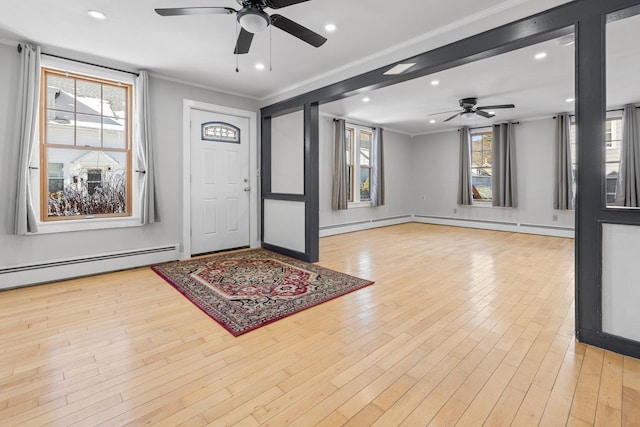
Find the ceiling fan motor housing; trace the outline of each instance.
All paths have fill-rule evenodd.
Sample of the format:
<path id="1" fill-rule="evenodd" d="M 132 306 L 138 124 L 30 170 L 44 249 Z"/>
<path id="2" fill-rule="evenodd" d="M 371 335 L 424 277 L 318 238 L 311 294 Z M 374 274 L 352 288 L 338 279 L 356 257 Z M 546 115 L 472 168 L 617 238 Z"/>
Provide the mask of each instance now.
<path id="1" fill-rule="evenodd" d="M 459 100 L 459 105 L 464 108 L 467 109 L 467 108 L 471 109 L 472 108 L 476 105 L 478 101 L 476 97 L 471 97 L 467 98 L 464 98 Z"/>

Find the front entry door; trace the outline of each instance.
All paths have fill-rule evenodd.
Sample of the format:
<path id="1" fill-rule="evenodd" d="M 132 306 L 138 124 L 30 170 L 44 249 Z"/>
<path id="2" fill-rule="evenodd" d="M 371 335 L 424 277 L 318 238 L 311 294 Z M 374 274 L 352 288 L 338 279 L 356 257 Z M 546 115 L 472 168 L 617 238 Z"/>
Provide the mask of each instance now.
<path id="1" fill-rule="evenodd" d="M 249 157 L 248 142 L 249 123 L 247 118 L 191 109 L 191 254 L 197 254 L 240 247 L 249 245 Z"/>

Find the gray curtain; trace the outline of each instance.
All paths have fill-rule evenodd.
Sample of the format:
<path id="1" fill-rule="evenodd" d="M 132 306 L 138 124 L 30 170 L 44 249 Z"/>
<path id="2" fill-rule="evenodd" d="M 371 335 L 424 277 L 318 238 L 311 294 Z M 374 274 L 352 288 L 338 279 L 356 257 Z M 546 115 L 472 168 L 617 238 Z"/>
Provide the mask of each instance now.
<path id="1" fill-rule="evenodd" d="M 373 177 L 371 199 L 371 204 L 374 206 L 383 206 L 385 202 L 384 164 L 384 140 L 383 136 L 384 132 L 381 127 L 377 127 L 374 132 L 373 139 L 372 161 L 373 167 Z"/>
<path id="2" fill-rule="evenodd" d="M 139 169 L 136 171 L 140 176 L 140 222 L 144 224 L 158 222 L 159 218 L 156 201 L 156 197 L 154 173 L 154 165 L 153 146 L 150 133 L 150 116 L 149 87 L 148 89 L 149 76 L 148 71 L 142 70 L 139 74 L 135 82 L 135 118 L 134 122 L 138 164 Z"/>
<path id="3" fill-rule="evenodd" d="M 622 144 L 620 158 L 620 164 L 618 177 L 616 185 L 616 197 L 615 204 L 618 206 L 633 207 L 639 207 L 640 199 L 640 138 L 636 111 L 636 107 L 630 104 L 624 107 L 622 128 Z"/>
<path id="4" fill-rule="evenodd" d="M 334 155 L 333 170 L 332 193 L 332 210 L 346 210 L 348 207 L 348 183 L 346 159 L 345 155 L 346 149 L 346 143 L 345 139 L 346 127 L 344 119 L 334 119 Z"/>
<path id="5" fill-rule="evenodd" d="M 18 165 L 18 176 L 16 192 L 15 227 L 15 234 L 23 235 L 29 232 L 37 232 L 37 216 L 31 201 L 31 171 L 38 168 L 31 165 L 33 152 L 38 143 L 37 129 L 38 117 L 38 105 L 40 85 L 40 58 L 41 54 L 40 47 L 21 44 L 18 49 L 21 56 L 20 76 L 18 90 L 18 98 L 17 107 L 18 111 L 17 124 L 19 131 L 17 143 L 20 145 Z"/>
<path id="6" fill-rule="evenodd" d="M 473 201 L 473 194 L 471 178 L 471 157 L 470 136 L 469 127 L 465 127 L 459 130 L 460 142 L 460 159 L 459 182 L 459 188 L 457 202 L 460 205 L 472 205 Z"/>
<path id="7" fill-rule="evenodd" d="M 556 153 L 555 160 L 554 176 L 555 180 L 554 185 L 554 209 L 563 210 L 574 210 L 573 177 L 571 153 L 570 128 L 571 124 L 570 117 L 568 113 L 557 114 L 556 120 L 555 137 L 555 149 Z"/>
<path id="8" fill-rule="evenodd" d="M 510 122 L 499 124 L 493 126 L 492 151 L 492 205 L 500 207 L 517 207 L 516 163 L 515 148 L 515 137 L 514 124 Z"/>

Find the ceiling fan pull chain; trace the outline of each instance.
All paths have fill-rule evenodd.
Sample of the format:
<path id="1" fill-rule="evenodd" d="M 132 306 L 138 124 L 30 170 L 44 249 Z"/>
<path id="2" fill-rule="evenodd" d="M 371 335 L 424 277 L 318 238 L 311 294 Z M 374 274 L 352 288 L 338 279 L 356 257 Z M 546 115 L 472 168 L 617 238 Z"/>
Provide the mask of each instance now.
<path id="1" fill-rule="evenodd" d="M 272 27 L 270 24 L 269 29 L 269 71 L 272 72 Z"/>
<path id="2" fill-rule="evenodd" d="M 239 70 L 239 54 L 236 49 L 236 51 L 234 51 L 236 62 L 236 68 L 235 70 L 238 74 Z M 238 22 L 236 19 L 235 27 L 235 31 L 234 38 L 238 36 Z"/>

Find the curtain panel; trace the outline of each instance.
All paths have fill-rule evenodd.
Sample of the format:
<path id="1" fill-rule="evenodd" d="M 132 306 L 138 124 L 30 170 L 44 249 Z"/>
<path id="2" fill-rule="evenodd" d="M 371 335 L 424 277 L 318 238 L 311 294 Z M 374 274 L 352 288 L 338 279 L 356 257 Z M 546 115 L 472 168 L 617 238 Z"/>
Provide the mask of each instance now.
<path id="1" fill-rule="evenodd" d="M 384 170 L 384 131 L 381 127 L 377 127 L 374 132 L 373 139 L 373 151 L 372 155 L 373 173 L 373 178 L 371 198 L 371 202 L 372 206 L 383 206 L 385 203 L 385 193 Z"/>
<path id="2" fill-rule="evenodd" d="M 32 166 L 31 163 L 34 149 L 37 145 L 38 104 L 40 87 L 40 66 L 41 50 L 39 46 L 33 46 L 26 44 L 21 44 L 17 47 L 21 57 L 20 64 L 20 73 L 17 108 L 18 108 L 17 127 L 18 128 L 16 141 L 19 145 L 18 174 L 16 193 L 15 219 L 14 228 L 15 234 L 22 235 L 32 232 L 38 232 L 36 213 L 31 201 L 31 171 L 36 170 L 38 166 Z"/>
<path id="3" fill-rule="evenodd" d="M 459 130 L 460 144 L 459 183 L 459 187 L 457 201 L 458 205 L 472 205 L 473 201 L 473 194 L 471 178 L 471 158 L 470 135 L 469 127 L 464 127 Z"/>
<path id="4" fill-rule="evenodd" d="M 636 106 L 629 104 L 624 107 L 623 115 L 622 144 L 620 156 L 620 163 L 618 177 L 616 184 L 616 196 L 615 205 L 627 207 L 640 207 L 640 135 L 639 133 Z"/>
<path id="5" fill-rule="evenodd" d="M 143 69 L 135 80 L 135 113 L 134 130 L 136 142 L 138 166 L 137 173 L 141 175 L 139 180 L 140 190 L 140 223 L 144 224 L 158 222 L 160 218 L 158 214 L 155 183 L 155 175 L 153 145 L 151 137 L 149 87 L 149 72 Z"/>
<path id="6" fill-rule="evenodd" d="M 575 201 L 573 189 L 573 175 L 571 153 L 570 131 L 571 121 L 568 113 L 561 113 L 556 116 L 555 139 L 555 154 L 554 177 L 554 209 L 563 210 L 573 210 Z"/>
<path id="7" fill-rule="evenodd" d="M 492 152 L 492 205 L 499 207 L 517 207 L 517 196 L 515 142 L 515 125 L 511 122 L 493 125 Z"/>
<path id="8" fill-rule="evenodd" d="M 332 183 L 332 210 L 346 210 L 348 207 L 348 183 L 346 159 L 346 142 L 345 138 L 346 128 L 346 124 L 344 119 L 334 119 L 334 157 Z"/>

